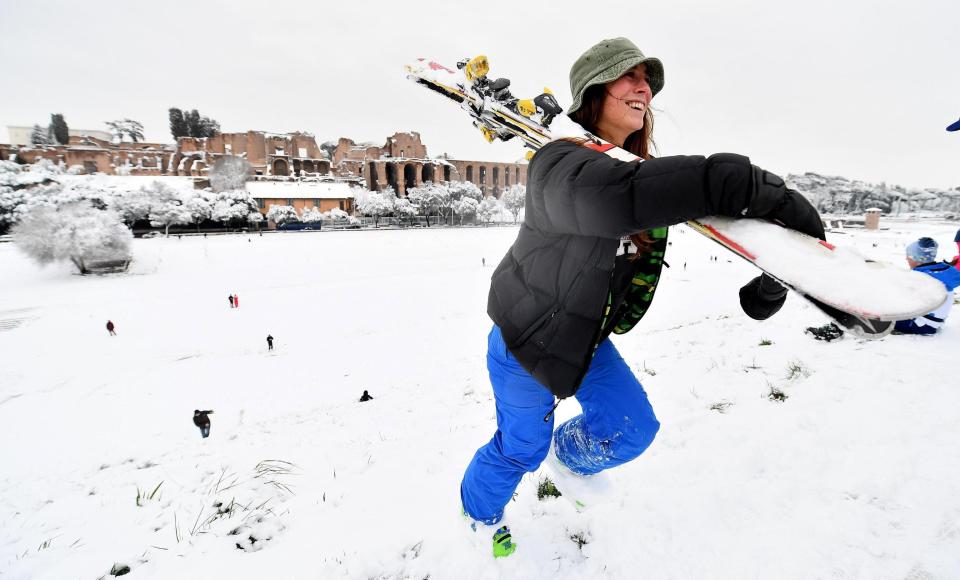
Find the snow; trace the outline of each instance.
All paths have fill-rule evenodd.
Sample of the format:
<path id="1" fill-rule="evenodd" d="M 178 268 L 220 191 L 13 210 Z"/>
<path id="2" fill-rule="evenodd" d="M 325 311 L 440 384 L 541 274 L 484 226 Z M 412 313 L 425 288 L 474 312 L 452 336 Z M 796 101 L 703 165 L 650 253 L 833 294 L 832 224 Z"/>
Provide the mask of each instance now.
<path id="1" fill-rule="evenodd" d="M 875 251 L 860 251 L 842 246 L 831 252 L 819 244 L 786 228 L 756 220 L 737 220 L 712 216 L 702 221 L 707 225 L 714 226 L 734 240 L 750 239 L 751 243 L 745 245 L 745 250 L 755 256 L 757 265 L 765 270 L 777 273 L 782 280 L 797 289 L 814 296 L 831 296 L 829 303 L 852 312 L 858 312 L 885 320 L 902 320 L 924 315 L 935 309 L 945 301 L 944 285 L 930 276 L 899 267 L 889 267 Z M 810 242 L 801 245 L 796 240 Z M 875 260 L 871 263 L 865 263 L 865 259 Z"/>
<path id="2" fill-rule="evenodd" d="M 246 183 L 246 187 L 255 198 L 322 199 L 348 199 L 353 197 L 349 184 L 341 182 L 294 182 L 250 181 Z"/>
<path id="3" fill-rule="evenodd" d="M 135 260 L 126 275 L 79 277 L 66 265 L 38 269 L 10 244 L 0 244 L 0 466 L 0 574 L 11 579 L 96 578 L 128 565 L 137 578 L 819 578 L 960 578 L 960 392 L 955 369 L 960 340 L 960 313 L 954 313 L 939 336 L 817 342 L 802 331 L 827 319 L 793 294 L 777 317 L 761 324 L 739 311 L 737 291 L 757 270 L 682 226 L 673 228 L 657 299 L 638 329 L 613 341 L 644 384 L 663 426 L 646 454 L 611 473 L 616 490 L 609 502 L 579 514 L 563 499 L 536 500 L 537 473 L 525 477 L 506 515 L 520 549 L 506 560 L 492 560 L 489 539 L 470 532 L 460 515 L 458 482 L 475 449 L 495 431 L 494 405 L 485 369 L 486 297 L 493 268 L 518 233 L 514 227 L 357 231 L 133 240 Z M 958 224 L 886 221 L 890 230 L 839 233 L 830 241 L 904 266 L 903 246 L 924 234 L 948 247 Z M 203 440 L 191 421 L 193 409 L 213 409 L 211 437 Z M 560 421 L 577 414 L 578 404 L 567 400 L 556 409 Z M 783 403 L 768 399 L 772 387 L 789 396 Z M 240 309 L 229 308 L 227 293 L 239 294 Z M 106 319 L 116 323 L 117 337 L 107 336 Z M 266 334 L 276 337 L 274 352 L 266 351 Z M 580 534 L 588 542 L 580 548 L 570 537 Z M 364 388 L 376 399 L 359 404 Z"/>

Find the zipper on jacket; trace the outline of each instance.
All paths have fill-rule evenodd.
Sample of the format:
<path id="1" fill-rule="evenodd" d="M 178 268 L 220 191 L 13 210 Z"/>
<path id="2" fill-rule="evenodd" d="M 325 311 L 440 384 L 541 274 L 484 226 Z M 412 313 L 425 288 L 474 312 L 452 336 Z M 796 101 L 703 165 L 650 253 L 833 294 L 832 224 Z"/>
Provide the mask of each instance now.
<path id="1" fill-rule="evenodd" d="M 555 404 L 551 407 L 550 411 L 544 416 L 543 421 L 546 422 L 544 423 L 549 422 L 550 418 L 554 413 L 557 408 L 562 401 L 563 399 L 562 398 L 557 400 Z"/>

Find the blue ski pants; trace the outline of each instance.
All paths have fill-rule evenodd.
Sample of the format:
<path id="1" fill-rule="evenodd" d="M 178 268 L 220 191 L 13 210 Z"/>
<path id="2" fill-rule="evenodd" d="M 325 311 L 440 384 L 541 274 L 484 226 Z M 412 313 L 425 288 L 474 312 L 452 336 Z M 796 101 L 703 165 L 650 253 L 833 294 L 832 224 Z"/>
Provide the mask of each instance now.
<path id="1" fill-rule="evenodd" d="M 507 349 L 499 328 L 495 325 L 488 336 L 487 364 L 496 402 L 497 431 L 489 442 L 478 450 L 467 468 L 461 486 L 461 498 L 464 510 L 472 518 L 486 524 L 497 523 L 525 473 L 535 471 L 546 457 L 553 437 L 558 459 L 575 473 L 590 475 L 635 459 L 651 444 L 660 426 L 642 387 L 610 340 L 603 341 L 597 349 L 586 375 L 575 395 L 582 408 L 582 413 L 560 425 L 554 433 L 554 415 L 544 422 L 554 403 L 554 396 L 524 369 Z"/>

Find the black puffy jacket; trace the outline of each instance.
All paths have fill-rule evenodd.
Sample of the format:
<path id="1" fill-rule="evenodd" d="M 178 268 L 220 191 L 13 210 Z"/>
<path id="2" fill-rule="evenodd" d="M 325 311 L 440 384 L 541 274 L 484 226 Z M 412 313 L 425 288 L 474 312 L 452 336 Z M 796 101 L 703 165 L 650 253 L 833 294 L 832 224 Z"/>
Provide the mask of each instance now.
<path id="1" fill-rule="evenodd" d="M 650 228 L 675 224 L 710 215 L 737 216 L 754 214 L 751 204 L 763 206 L 764 214 L 782 206 L 781 200 L 788 193 L 781 181 L 752 166 L 747 157 L 731 154 L 662 157 L 640 163 L 622 161 L 569 141 L 555 141 L 542 148 L 529 163 L 525 218 L 517 238 L 493 274 L 488 301 L 488 314 L 500 328 L 506 343 L 520 364 L 537 380 L 561 399 L 574 394 L 586 373 L 602 330 L 601 321 L 620 238 Z"/>

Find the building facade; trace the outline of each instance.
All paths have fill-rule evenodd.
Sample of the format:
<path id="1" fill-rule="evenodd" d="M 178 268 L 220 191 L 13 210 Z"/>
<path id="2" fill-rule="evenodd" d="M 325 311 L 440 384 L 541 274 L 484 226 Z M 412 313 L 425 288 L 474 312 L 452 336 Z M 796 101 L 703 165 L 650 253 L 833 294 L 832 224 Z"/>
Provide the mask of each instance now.
<path id="1" fill-rule="evenodd" d="M 47 159 L 57 164 L 62 164 L 67 168 L 77 167 L 79 172 L 88 174 L 97 173 L 112 175 L 168 175 L 170 165 L 176 153 L 176 147 L 170 144 L 150 143 L 113 143 L 89 136 L 70 136 L 68 145 L 37 145 L 16 147 L 12 146 L 7 153 L 13 161 L 23 164 L 30 164 L 42 159 Z"/>
<path id="2" fill-rule="evenodd" d="M 331 164 L 325 153 L 321 151 L 313 135 L 299 132 L 287 134 L 280 134 L 255 131 L 243 133 L 223 133 L 207 138 L 182 137 L 178 139 L 173 163 L 175 175 L 204 176 L 206 171 L 218 157 L 229 156 L 243 157 L 249 162 L 255 175 L 282 177 L 316 177 L 331 174 Z"/>

